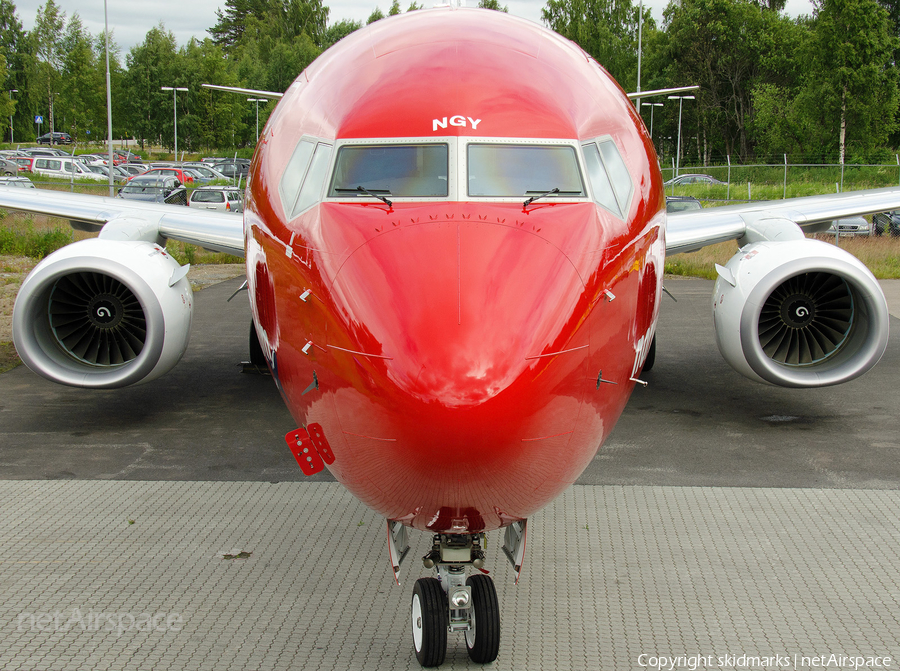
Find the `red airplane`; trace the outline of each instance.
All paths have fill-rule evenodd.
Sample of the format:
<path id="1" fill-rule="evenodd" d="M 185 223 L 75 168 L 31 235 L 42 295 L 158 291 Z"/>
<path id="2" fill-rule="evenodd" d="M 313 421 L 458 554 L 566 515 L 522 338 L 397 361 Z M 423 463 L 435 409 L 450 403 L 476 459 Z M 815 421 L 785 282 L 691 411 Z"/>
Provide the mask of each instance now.
<path id="1" fill-rule="evenodd" d="M 463 632 L 472 660 L 485 664 L 499 655 L 500 619 L 497 595 L 485 565 L 485 532 L 505 528 L 503 549 L 518 576 L 523 562 L 527 520 L 574 483 L 612 430 L 642 372 L 652 366 L 665 255 L 735 238 L 742 249 L 720 269 L 712 306 L 720 350 L 732 366 L 753 380 L 809 388 L 853 379 L 875 365 L 887 345 L 889 312 L 877 282 L 857 259 L 829 244 L 804 237 L 840 217 L 900 208 L 900 188 L 708 209 L 668 215 L 655 149 L 633 103 L 607 72 L 575 44 L 533 23 L 493 11 L 441 8 L 388 18 L 352 34 L 319 57 L 284 93 L 266 125 L 252 161 L 244 217 L 67 193 L 2 189 L 0 206 L 62 216 L 100 237 L 71 244 L 40 263 L 21 287 L 14 312 L 14 338 L 20 356 L 32 370 L 59 383 L 104 389 L 151 380 L 174 366 L 188 344 L 192 299 L 185 272 L 161 247 L 170 238 L 245 256 L 252 314 L 251 351 L 267 364 L 299 428 L 287 434 L 288 444 L 306 474 L 327 467 L 338 481 L 387 520 L 386 535 L 395 576 L 408 549 L 408 527 L 431 534 L 434 545 L 422 560 L 437 576 L 416 581 L 411 604 L 412 638 L 419 663 L 433 667 L 444 661 L 448 632 Z"/>

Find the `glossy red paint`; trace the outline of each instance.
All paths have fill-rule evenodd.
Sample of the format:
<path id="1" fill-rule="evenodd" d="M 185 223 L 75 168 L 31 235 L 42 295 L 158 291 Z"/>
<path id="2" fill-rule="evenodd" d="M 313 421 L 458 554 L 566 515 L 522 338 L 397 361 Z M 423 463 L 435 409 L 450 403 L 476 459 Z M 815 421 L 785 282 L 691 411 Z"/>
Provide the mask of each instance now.
<path id="1" fill-rule="evenodd" d="M 531 516 L 576 480 L 614 426 L 632 390 L 650 344 L 658 312 L 664 250 L 664 198 L 652 144 L 632 104 L 606 72 L 573 44 L 532 23 L 487 10 L 437 9 L 386 19 L 344 39 L 307 69 L 290 88 L 269 121 L 254 160 L 245 217 L 251 302 L 261 342 L 288 406 L 299 425 L 319 424 L 334 456 L 328 469 L 356 496 L 383 515 L 422 530 L 483 532 Z M 295 147 L 303 135 L 323 139 L 455 136 L 579 140 L 611 136 L 624 158 L 636 190 L 624 221 L 590 202 L 537 202 L 531 205 L 476 199 L 384 203 L 326 201 L 288 222 L 279 197 L 279 182 Z"/>

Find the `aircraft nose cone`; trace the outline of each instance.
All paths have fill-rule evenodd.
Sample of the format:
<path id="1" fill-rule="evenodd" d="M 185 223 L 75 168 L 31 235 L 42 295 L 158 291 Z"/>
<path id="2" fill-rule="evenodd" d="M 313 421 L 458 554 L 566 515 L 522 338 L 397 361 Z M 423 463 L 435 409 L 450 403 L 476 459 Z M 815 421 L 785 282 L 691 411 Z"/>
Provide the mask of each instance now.
<path id="1" fill-rule="evenodd" d="M 335 293 L 343 299 L 347 313 L 358 317 L 357 342 L 347 349 L 366 348 L 389 358 L 386 373 L 394 393 L 403 394 L 431 408 L 474 409 L 513 389 L 529 370 L 540 367 L 542 355 L 588 344 L 571 342 L 577 325 L 571 322 L 584 287 L 569 260 L 552 245 L 528 231 L 502 223 L 465 220 L 437 222 L 397 229 L 370 241 L 347 261 L 336 279 Z"/>

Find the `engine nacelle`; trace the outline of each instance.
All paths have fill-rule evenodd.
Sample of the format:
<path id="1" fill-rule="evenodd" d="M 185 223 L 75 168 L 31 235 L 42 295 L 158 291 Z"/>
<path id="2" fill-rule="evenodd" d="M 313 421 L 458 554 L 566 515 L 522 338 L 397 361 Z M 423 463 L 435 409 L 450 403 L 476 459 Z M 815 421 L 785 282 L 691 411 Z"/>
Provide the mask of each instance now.
<path id="1" fill-rule="evenodd" d="M 780 242 L 759 242 L 745 246 L 720 270 L 713 297 L 713 311 L 718 346 L 725 360 L 739 372 L 750 379 L 788 387 L 817 387 L 842 383 L 862 375 L 877 363 L 886 349 L 889 330 L 889 314 L 884 294 L 871 272 L 855 257 L 829 243 L 808 239 Z"/>
<path id="2" fill-rule="evenodd" d="M 73 386 L 93 388 L 116 388 L 151 380 L 170 370 L 182 356 L 188 343 L 192 318 L 192 291 L 186 276 L 188 266 L 181 267 L 160 245 L 147 242 L 89 239 L 71 244 L 55 252 L 39 263 L 24 281 L 18 293 L 13 314 L 13 337 L 19 356 L 31 370 L 55 382 Z"/>

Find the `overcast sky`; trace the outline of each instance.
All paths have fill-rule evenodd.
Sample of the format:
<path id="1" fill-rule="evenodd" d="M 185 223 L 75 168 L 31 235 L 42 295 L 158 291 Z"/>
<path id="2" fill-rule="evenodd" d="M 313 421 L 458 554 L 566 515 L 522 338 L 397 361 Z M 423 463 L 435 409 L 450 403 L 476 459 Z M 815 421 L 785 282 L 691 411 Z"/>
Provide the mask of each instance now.
<path id="1" fill-rule="evenodd" d="M 183 0 L 155 0 L 149 1 L 121 0 L 108 0 L 108 21 L 123 56 L 134 46 L 142 42 L 148 30 L 162 21 L 167 29 L 173 32 L 179 45 L 185 44 L 192 36 L 201 39 L 209 36 L 205 31 L 216 23 L 216 9 L 225 5 L 225 0 L 190 0 L 187 6 Z M 329 22 L 345 19 L 365 21 L 376 5 L 386 13 L 393 0 L 323 0 L 330 9 Z M 102 32 L 104 25 L 104 0 L 55 0 L 57 5 L 66 13 L 67 18 L 77 11 L 85 27 L 94 35 Z M 509 5 L 510 13 L 540 23 L 540 12 L 546 0 L 501 0 L 501 4 Z M 26 30 L 32 30 L 38 9 L 46 0 L 15 0 L 18 15 Z M 811 0 L 788 0 L 787 11 L 793 16 L 812 13 Z M 662 12 L 668 0 L 645 0 L 659 24 L 662 20 Z M 410 4 L 409 0 L 399 0 L 404 9 Z M 467 0 L 474 7 L 478 0 Z M 428 6 L 426 0 L 418 3 Z"/>

